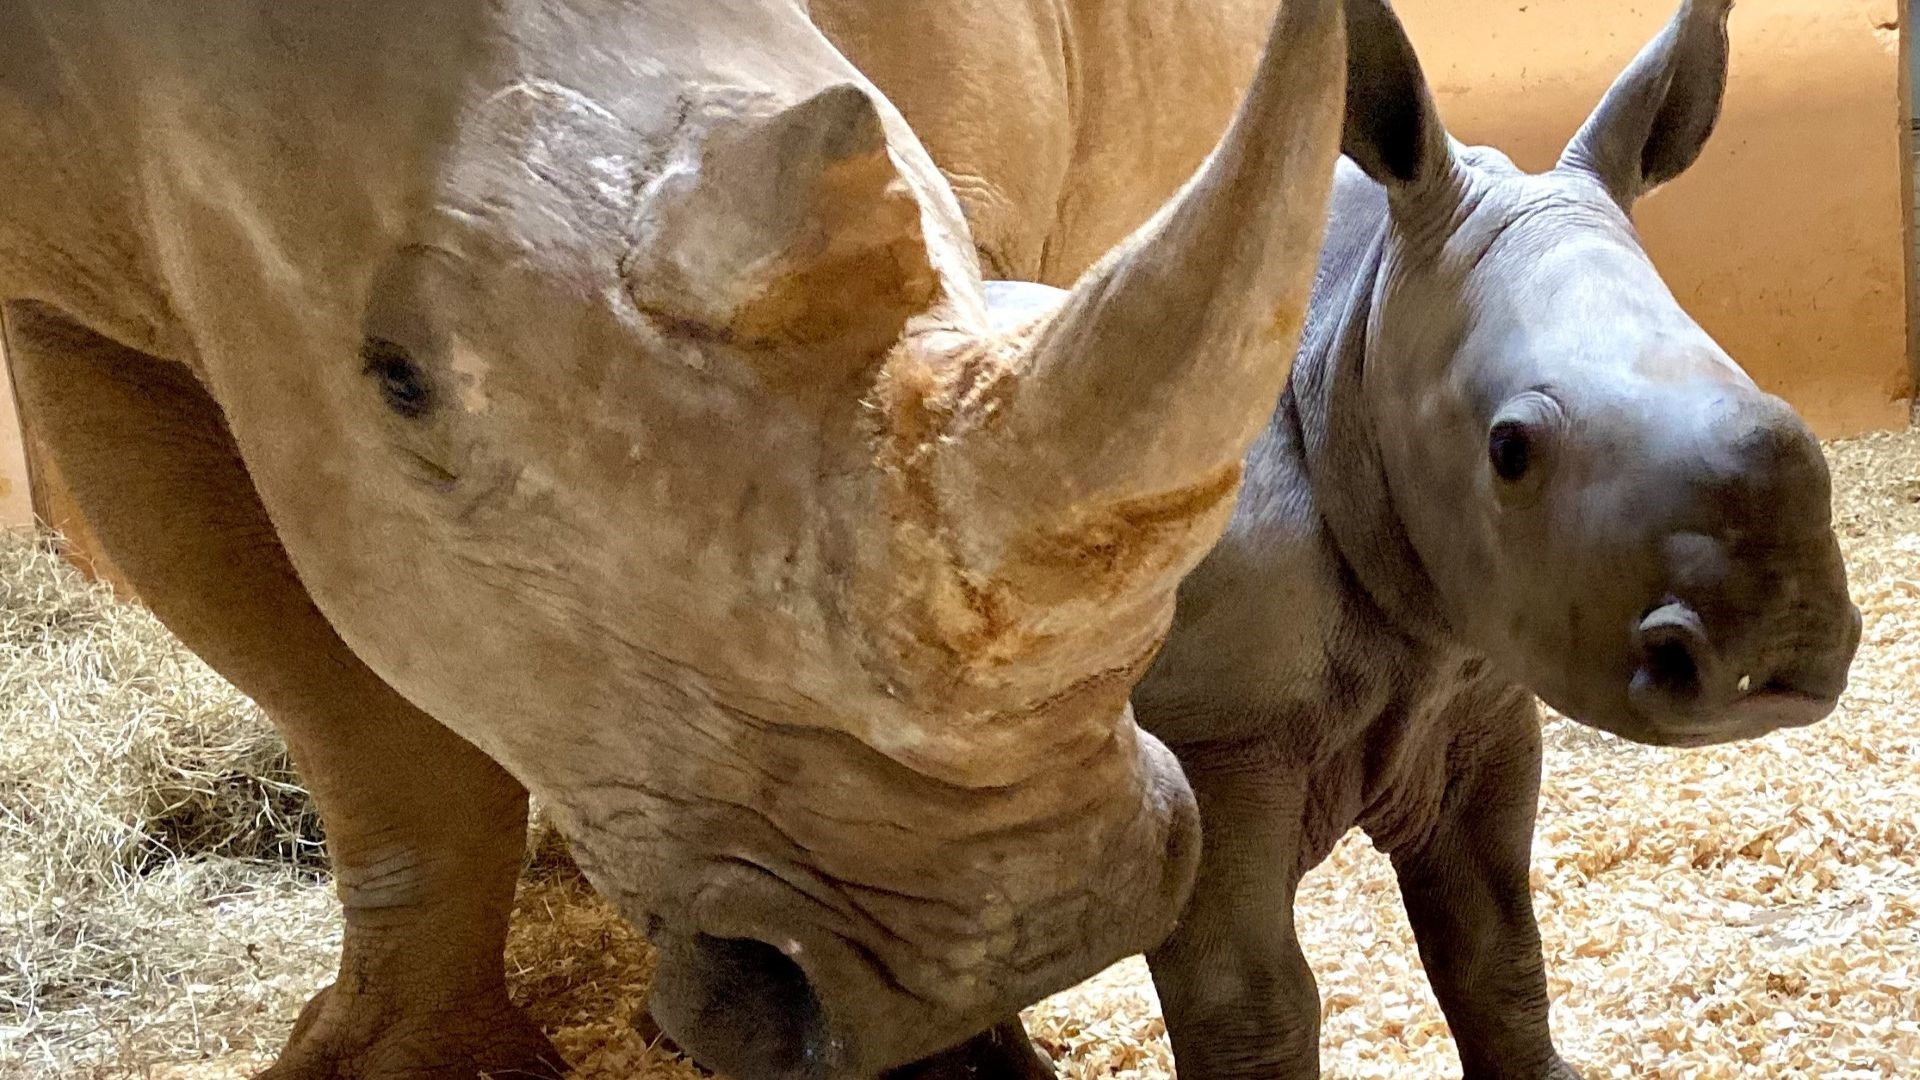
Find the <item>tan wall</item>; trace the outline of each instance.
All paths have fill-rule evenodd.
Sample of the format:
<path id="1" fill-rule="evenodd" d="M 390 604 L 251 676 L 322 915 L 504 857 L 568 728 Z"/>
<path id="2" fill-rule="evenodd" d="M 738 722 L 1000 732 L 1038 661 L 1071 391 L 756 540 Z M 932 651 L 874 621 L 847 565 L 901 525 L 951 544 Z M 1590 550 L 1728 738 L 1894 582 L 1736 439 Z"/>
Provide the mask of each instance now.
<path id="1" fill-rule="evenodd" d="M 1824 436 L 1906 424 L 1913 390 L 1906 335 L 1906 256 L 1898 0 L 1739 0 L 1732 15 L 1733 67 L 1723 120 L 1703 158 L 1691 172 L 1643 204 L 1637 214 L 1647 245 L 1681 301 L 1763 386 L 1788 398 Z M 1526 168 L 1546 168 L 1619 71 L 1678 5 L 1656 0 L 1397 0 L 1397 8 L 1422 55 L 1449 126 L 1464 141 L 1497 144 Z"/>

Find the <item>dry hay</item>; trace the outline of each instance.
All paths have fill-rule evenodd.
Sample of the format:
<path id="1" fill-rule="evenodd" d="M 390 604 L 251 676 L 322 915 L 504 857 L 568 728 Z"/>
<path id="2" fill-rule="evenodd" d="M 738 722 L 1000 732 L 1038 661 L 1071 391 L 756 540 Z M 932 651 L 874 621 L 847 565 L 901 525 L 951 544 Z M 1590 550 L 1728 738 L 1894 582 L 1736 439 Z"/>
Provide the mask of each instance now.
<path id="1" fill-rule="evenodd" d="M 1817 727 L 1738 746 L 1683 752 L 1648 750 L 1551 718 L 1534 876 L 1561 1050 L 1590 1077 L 1908 1077 L 1920 1075 L 1920 765 L 1913 693 L 1920 661 L 1920 435 L 1860 439 L 1833 446 L 1839 523 L 1867 629 L 1852 688 L 1839 714 Z M 0 875 L 0 914 L 0 973 L 0 1070 L 193 1078 L 238 1077 L 265 1061 L 303 996 L 325 980 L 337 935 L 324 885 L 255 861 L 255 850 L 153 858 L 173 842 L 156 839 L 142 786 L 176 784 L 174 758 L 142 747 L 228 744 L 268 761 L 254 715 L 140 614 L 112 606 L 18 541 L 0 555 L 4 665 L 0 667 L 0 826 L 9 830 Z M 1324 996 L 1324 1061 L 1332 1077 L 1458 1076 L 1446 1027 L 1425 984 L 1385 859 L 1354 835 L 1304 884 L 1297 917 Z M 651 961 L 635 934 L 560 865 L 543 860 L 523 883 L 508 960 L 515 991 L 587 1080 L 681 1080 L 699 1075 L 632 1032 Z M 1137 957 L 1027 1012 L 1030 1027 L 1067 1077 L 1169 1077 L 1172 1065 L 1151 987 Z M 187 772 L 233 778 L 244 771 L 219 757 Z M 277 780 L 229 806 L 282 791 Z M 202 724 L 225 734 L 182 736 Z"/>
<path id="2" fill-rule="evenodd" d="M 90 1063 L 136 1056 L 149 1060 L 235 1049 L 266 1050 L 283 1038 L 284 1019 L 311 990 L 311 973 L 338 948 L 337 917 L 324 887 L 318 822 L 294 777 L 281 742 L 252 705 L 182 648 L 151 616 L 82 581 L 48 546 L 18 532 L 0 535 L 0 1071 L 71 1076 Z"/>

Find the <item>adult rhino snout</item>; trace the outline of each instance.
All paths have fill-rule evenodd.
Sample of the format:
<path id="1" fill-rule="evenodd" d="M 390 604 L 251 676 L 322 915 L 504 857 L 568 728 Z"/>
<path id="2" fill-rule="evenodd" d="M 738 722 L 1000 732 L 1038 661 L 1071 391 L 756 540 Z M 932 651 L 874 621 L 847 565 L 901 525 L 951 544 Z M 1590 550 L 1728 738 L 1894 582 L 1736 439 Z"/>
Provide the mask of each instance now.
<path id="1" fill-rule="evenodd" d="M 1717 650 L 1703 618 L 1688 604 L 1672 600 L 1649 612 L 1634 630 L 1638 663 L 1628 687 L 1628 701 L 1647 732 L 1645 741 L 1666 745 L 1705 745 L 1761 735 L 1774 730 L 1813 724 L 1831 713 L 1847 683 L 1847 675 L 1861 635 L 1861 613 L 1848 601 L 1834 611 L 1792 630 L 1785 645 L 1766 641 L 1742 662 Z"/>
<path id="2" fill-rule="evenodd" d="M 774 861 L 754 852 L 748 838 L 706 863 L 689 905 L 670 915 L 647 918 L 648 934 L 658 952 L 649 1008 L 660 1029 L 702 1065 L 731 1077 L 803 1080 L 876 1075 L 954 1047 L 1046 995 L 1067 988 L 1125 956 L 1153 948 L 1169 933 L 1193 885 L 1200 845 L 1198 808 L 1175 758 L 1159 741 L 1142 734 L 1112 747 L 1132 760 L 1143 797 L 1135 811 L 1115 819 L 1089 806 L 955 843 L 920 875 L 887 880 L 877 854 L 868 866 L 830 872 L 804 861 Z M 937 878 L 970 866 L 975 890 L 947 889 Z"/>
<path id="3" fill-rule="evenodd" d="M 785 950 L 751 938 L 720 938 L 697 932 L 678 942 L 662 942 L 654 982 L 671 990 L 655 996 L 653 1010 L 674 1030 L 693 1032 L 691 1051 L 704 1063 L 733 1075 L 805 1077 L 818 1074 L 831 1055 L 831 1042 L 820 1003 L 803 969 Z"/>

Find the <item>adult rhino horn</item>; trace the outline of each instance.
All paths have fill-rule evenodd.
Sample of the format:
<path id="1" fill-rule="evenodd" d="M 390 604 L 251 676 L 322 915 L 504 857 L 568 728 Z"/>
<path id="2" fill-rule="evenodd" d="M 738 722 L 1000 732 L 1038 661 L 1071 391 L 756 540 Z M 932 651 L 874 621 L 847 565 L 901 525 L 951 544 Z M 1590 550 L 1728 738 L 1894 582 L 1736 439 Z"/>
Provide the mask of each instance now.
<path id="1" fill-rule="evenodd" d="M 1124 533 L 1130 521 L 1163 540 L 1161 554 L 1196 558 L 1211 543 L 1231 506 L 1243 455 L 1272 409 L 1291 367 L 1320 244 L 1341 129 L 1347 64 L 1341 0 L 1286 0 L 1276 17 L 1252 86 L 1226 134 L 1193 180 L 1161 212 L 1099 263 L 1013 344 L 1016 380 L 979 431 L 967 432 L 965 459 L 982 491 L 980 527 L 988 544 L 1040 531 L 1060 536 L 1101 521 Z"/>
<path id="2" fill-rule="evenodd" d="M 862 87 L 847 83 L 826 87 L 800 103 L 768 114 L 749 112 L 725 119 L 685 157 L 669 167 L 642 198 L 635 247 L 622 270 L 630 293 L 641 311 L 671 332 L 756 349 L 826 346 L 857 360 L 872 359 L 898 340 L 909 317 L 929 309 L 941 289 L 922 234 L 921 206 L 893 163 L 880 114 Z"/>

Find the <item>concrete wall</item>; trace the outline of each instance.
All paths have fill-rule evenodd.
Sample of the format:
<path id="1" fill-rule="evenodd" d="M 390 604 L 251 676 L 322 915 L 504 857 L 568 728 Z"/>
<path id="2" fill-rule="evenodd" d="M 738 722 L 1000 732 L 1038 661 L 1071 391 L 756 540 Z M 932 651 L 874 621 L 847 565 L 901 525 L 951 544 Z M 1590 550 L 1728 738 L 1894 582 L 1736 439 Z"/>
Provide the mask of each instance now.
<path id="1" fill-rule="evenodd" d="M 1740 0 L 1732 15 L 1733 67 L 1723 120 L 1706 154 L 1691 172 L 1643 204 L 1637 215 L 1649 249 L 1682 302 L 1763 386 L 1790 399 L 1824 436 L 1836 436 L 1907 423 L 1913 386 L 1906 336 L 1906 282 L 1909 266 L 1903 205 L 1912 196 L 1904 181 L 1899 0 Z M 1462 140 L 1500 145 L 1525 167 L 1546 168 L 1622 67 L 1671 15 L 1678 0 L 1397 0 L 1450 127 Z"/>

